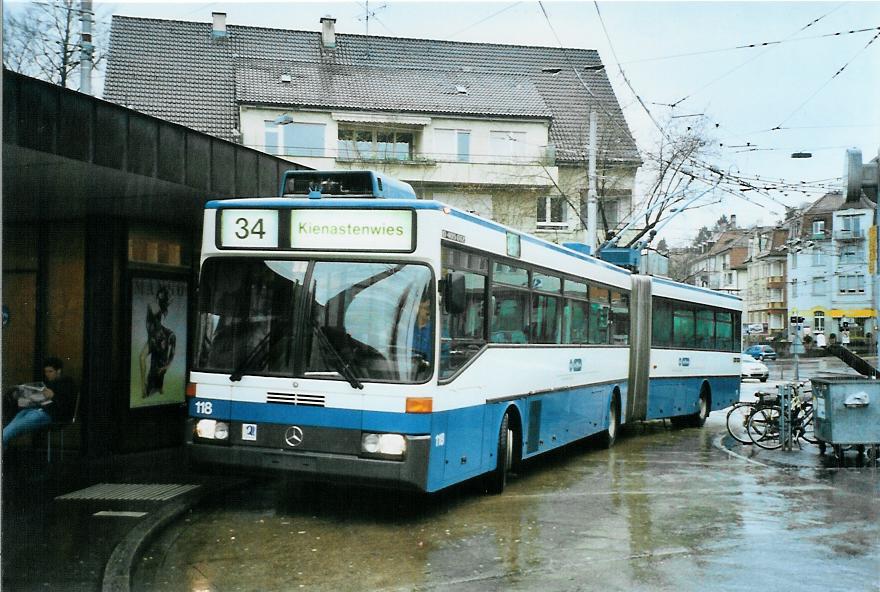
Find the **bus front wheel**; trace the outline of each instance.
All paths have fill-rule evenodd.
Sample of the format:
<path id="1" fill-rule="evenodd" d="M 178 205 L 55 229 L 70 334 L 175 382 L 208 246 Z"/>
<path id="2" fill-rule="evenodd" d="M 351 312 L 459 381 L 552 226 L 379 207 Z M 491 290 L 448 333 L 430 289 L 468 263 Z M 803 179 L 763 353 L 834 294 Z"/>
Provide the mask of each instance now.
<path id="1" fill-rule="evenodd" d="M 488 475 L 488 492 L 492 494 L 499 494 L 503 492 L 506 486 L 508 474 L 509 474 L 513 465 L 514 457 L 514 432 L 510 424 L 510 416 L 509 412 L 505 412 L 500 426 L 497 453 L 497 467 Z"/>

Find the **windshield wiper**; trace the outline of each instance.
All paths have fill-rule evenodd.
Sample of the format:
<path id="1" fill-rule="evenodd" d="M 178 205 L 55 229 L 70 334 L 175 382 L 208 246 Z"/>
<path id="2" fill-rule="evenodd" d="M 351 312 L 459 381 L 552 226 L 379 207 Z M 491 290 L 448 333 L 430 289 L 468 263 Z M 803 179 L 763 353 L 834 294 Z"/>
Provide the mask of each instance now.
<path id="1" fill-rule="evenodd" d="M 322 327 L 316 322 L 313 322 L 313 329 L 315 334 L 326 351 L 329 351 L 332 355 L 330 356 L 334 363 L 334 365 L 341 376 L 346 379 L 353 388 L 359 389 L 363 389 L 364 385 L 357 377 L 350 365 L 343 357 L 339 351 L 324 332 Z"/>
<path id="2" fill-rule="evenodd" d="M 268 332 L 254 347 L 248 354 L 239 366 L 234 369 L 230 376 L 230 381 L 237 382 L 241 380 L 246 370 L 251 369 L 251 365 L 258 355 L 268 344 L 271 333 Z"/>

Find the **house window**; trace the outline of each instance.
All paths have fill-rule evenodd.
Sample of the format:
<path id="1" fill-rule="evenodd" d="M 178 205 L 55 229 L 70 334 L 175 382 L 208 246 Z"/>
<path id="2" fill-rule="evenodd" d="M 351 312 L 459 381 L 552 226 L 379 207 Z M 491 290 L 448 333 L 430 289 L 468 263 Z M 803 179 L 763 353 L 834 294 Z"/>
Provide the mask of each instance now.
<path id="1" fill-rule="evenodd" d="M 320 157 L 324 155 L 325 124 L 301 123 L 296 122 L 280 126 L 272 121 L 264 121 L 264 137 L 265 151 L 270 154 L 296 156 L 307 156 Z"/>
<path id="2" fill-rule="evenodd" d="M 775 330 L 782 329 L 784 326 L 783 320 L 783 316 L 779 314 L 770 314 L 769 317 L 769 322 L 768 329 Z"/>
<path id="3" fill-rule="evenodd" d="M 825 287 L 826 281 L 824 277 L 818 276 L 812 278 L 812 296 L 824 296 L 826 292 Z"/>
<path id="4" fill-rule="evenodd" d="M 409 131 L 347 128 L 340 125 L 338 132 L 338 160 L 411 160 L 413 155 L 414 134 Z"/>
<path id="5" fill-rule="evenodd" d="M 812 251 L 812 265 L 815 267 L 820 267 L 824 266 L 824 258 L 822 249 L 815 247 Z"/>
<path id="6" fill-rule="evenodd" d="M 825 220 L 815 220 L 812 224 L 812 235 L 824 235 L 825 225 Z"/>
<path id="7" fill-rule="evenodd" d="M 865 276 L 861 274 L 850 274 L 848 275 L 840 275 L 838 279 L 839 293 L 842 294 L 848 294 L 865 293 Z"/>
<path id="8" fill-rule="evenodd" d="M 798 284 L 797 280 L 793 280 L 791 284 L 791 294 L 792 298 L 797 298 L 798 296 Z"/>
<path id="9" fill-rule="evenodd" d="M 434 132 L 436 156 L 438 160 L 445 161 L 470 162 L 470 131 L 466 130 L 446 129 L 436 129 Z"/>
<path id="10" fill-rule="evenodd" d="M 841 249 L 839 263 L 842 264 L 857 264 L 863 261 L 861 251 L 857 246 L 848 246 Z"/>
<path id="11" fill-rule="evenodd" d="M 489 154 L 489 160 L 499 162 L 522 162 L 527 155 L 526 132 L 498 131 L 490 131 Z"/>
<path id="12" fill-rule="evenodd" d="M 816 311 L 814 314 L 813 324 L 813 328 L 815 332 L 824 332 L 825 328 L 825 313 L 822 311 Z"/>
<path id="13" fill-rule="evenodd" d="M 791 269 L 796 269 L 797 267 L 797 260 L 798 258 L 796 253 L 791 253 L 790 256 L 791 265 Z"/>
<path id="14" fill-rule="evenodd" d="M 841 227 L 841 231 L 850 233 L 853 237 L 861 235 L 861 215 L 846 215 L 840 217 Z"/>
<path id="15" fill-rule="evenodd" d="M 551 197 L 539 197 L 537 200 L 537 224 L 538 228 L 552 228 L 567 227 L 567 205 L 564 197 L 559 196 Z"/>

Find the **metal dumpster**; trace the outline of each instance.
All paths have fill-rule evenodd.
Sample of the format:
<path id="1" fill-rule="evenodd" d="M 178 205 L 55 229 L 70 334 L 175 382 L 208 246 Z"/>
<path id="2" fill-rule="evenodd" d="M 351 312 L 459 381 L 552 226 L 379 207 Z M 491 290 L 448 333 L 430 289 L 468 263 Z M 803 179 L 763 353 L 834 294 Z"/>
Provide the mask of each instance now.
<path id="1" fill-rule="evenodd" d="M 854 376 L 824 376 L 811 379 L 814 399 L 814 434 L 822 442 L 835 446 L 836 450 L 845 445 L 856 445 L 860 447 L 880 445 L 880 380 Z"/>

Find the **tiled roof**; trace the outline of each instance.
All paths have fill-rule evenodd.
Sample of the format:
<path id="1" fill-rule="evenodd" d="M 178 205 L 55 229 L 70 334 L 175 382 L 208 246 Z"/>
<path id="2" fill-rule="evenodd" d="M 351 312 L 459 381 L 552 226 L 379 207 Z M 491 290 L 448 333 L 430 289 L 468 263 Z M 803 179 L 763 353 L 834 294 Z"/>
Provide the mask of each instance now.
<path id="1" fill-rule="evenodd" d="M 715 243 L 707 253 L 707 255 L 713 256 L 724 252 L 739 246 L 743 246 L 748 244 L 748 230 L 742 229 L 732 229 L 721 232 L 718 236 Z"/>
<path id="2" fill-rule="evenodd" d="M 228 38 L 212 38 L 212 24 L 113 16 L 104 98 L 230 140 L 237 125 L 237 104 L 241 102 L 363 110 L 551 119 L 550 137 L 559 161 L 582 161 L 586 155 L 591 107 L 599 115 L 600 147 L 611 159 L 638 162 L 638 152 L 605 72 L 583 68 L 602 66 L 596 50 L 570 49 L 338 34 L 336 50 L 322 49 L 320 33 L 227 25 Z M 285 88 L 280 81 L 280 73 L 290 74 L 292 81 Z M 467 94 L 455 93 L 455 85 L 467 88 Z"/>
<path id="3" fill-rule="evenodd" d="M 370 104 L 372 110 L 398 112 L 402 111 L 440 114 L 481 115 L 550 118 L 552 114 L 528 77 L 521 75 L 399 68 L 312 64 L 292 61 L 235 59 L 237 100 L 244 103 L 291 105 L 328 108 L 361 109 Z M 282 75 L 288 75 L 291 82 L 281 82 Z"/>

